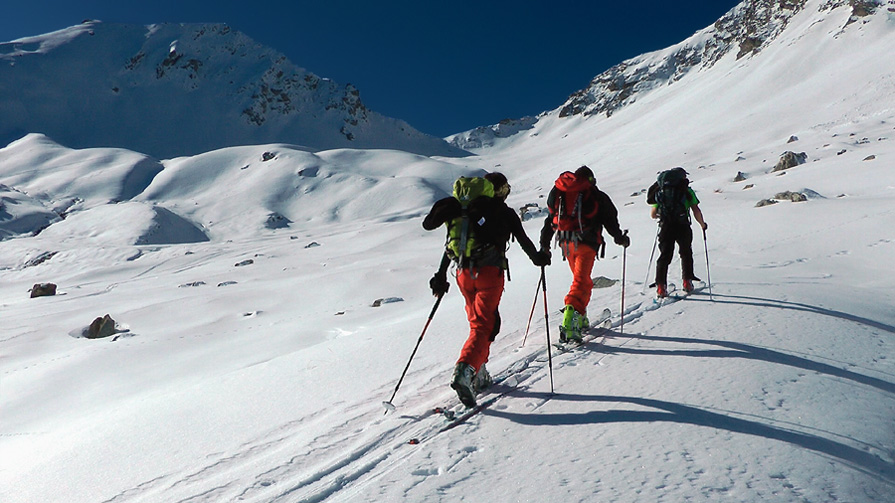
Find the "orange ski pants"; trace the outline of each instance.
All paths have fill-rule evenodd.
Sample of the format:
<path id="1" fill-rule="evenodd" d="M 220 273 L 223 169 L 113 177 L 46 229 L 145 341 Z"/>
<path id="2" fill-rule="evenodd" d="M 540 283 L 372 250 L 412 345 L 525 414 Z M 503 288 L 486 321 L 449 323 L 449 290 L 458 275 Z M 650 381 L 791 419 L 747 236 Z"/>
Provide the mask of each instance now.
<path id="1" fill-rule="evenodd" d="M 504 287 L 504 277 L 502 269 L 496 266 L 488 266 L 472 269 L 466 268 L 458 270 L 457 283 L 465 299 L 467 316 L 470 328 L 470 333 L 461 351 L 458 361 L 469 364 L 477 371 L 489 359 L 490 345 L 495 334 L 493 332 L 498 315 L 498 308 Z"/>
<path id="2" fill-rule="evenodd" d="M 563 249 L 573 277 L 568 294 L 564 298 L 565 305 L 571 305 L 578 313 L 585 314 L 590 300 L 594 284 L 591 275 L 597 253 L 595 249 L 583 243 L 562 243 Z"/>

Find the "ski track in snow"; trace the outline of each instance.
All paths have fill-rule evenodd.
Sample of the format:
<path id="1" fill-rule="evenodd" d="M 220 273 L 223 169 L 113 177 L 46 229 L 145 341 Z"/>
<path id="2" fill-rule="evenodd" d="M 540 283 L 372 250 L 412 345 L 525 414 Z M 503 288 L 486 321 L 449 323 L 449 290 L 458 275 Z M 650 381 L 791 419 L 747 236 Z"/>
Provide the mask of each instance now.
<path id="1" fill-rule="evenodd" d="M 895 451 L 833 431 L 757 414 L 709 406 L 697 406 L 641 397 L 608 395 L 583 395 L 533 390 L 547 385 L 547 348 L 539 348 L 527 352 L 494 377 L 514 374 L 521 382 L 481 412 L 464 422 L 463 428 L 443 430 L 449 423 L 441 415 L 424 412 L 445 404 L 431 399 L 417 417 L 390 413 L 385 416 L 371 404 L 342 404 L 312 418 L 290 422 L 262 437 L 246 443 L 239 452 L 215 454 L 204 467 L 185 475 L 169 474 L 144 483 L 104 502 L 154 500 L 164 494 L 182 494 L 177 501 L 184 502 L 235 500 L 313 503 L 328 501 L 353 501 L 362 491 L 407 464 L 417 463 L 428 442 L 442 435 L 470 436 L 486 422 L 506 419 L 526 426 L 621 422 L 674 422 L 780 441 L 809 450 L 895 485 Z M 612 329 L 600 331 L 582 346 L 552 357 L 555 376 L 577 365 L 600 366 L 604 360 L 616 355 L 669 354 L 680 357 L 716 358 L 753 360 L 833 376 L 895 394 L 895 379 L 866 375 L 875 371 L 843 361 L 820 362 L 818 357 L 727 341 L 618 332 L 619 320 L 615 315 Z M 895 333 L 894 327 L 844 313 L 799 303 L 739 295 L 715 293 L 710 301 L 707 292 L 697 292 L 688 297 L 658 303 L 646 298 L 626 309 L 625 326 L 633 328 L 649 312 L 696 302 L 736 303 L 755 309 L 773 307 L 838 318 Z M 542 405 L 559 400 L 638 406 L 637 410 L 594 411 L 583 415 L 543 412 Z M 310 424 L 326 426 L 323 433 L 306 443 L 297 444 L 298 433 Z M 439 476 L 451 466 L 434 469 L 422 466 L 405 468 L 421 479 Z M 532 402 L 526 414 L 508 412 L 501 404 L 522 400 Z M 653 342 L 686 344 L 687 350 L 660 350 L 642 346 Z M 460 415 L 464 409 L 452 394 L 447 408 Z M 476 450 L 461 449 L 452 463 L 459 464 Z M 544 337 L 543 327 L 531 332 L 536 341 Z M 190 494 L 192 485 L 204 488 L 200 493 Z M 207 488 L 211 479 L 220 481 L 218 486 Z M 479 402 L 487 401 L 492 394 L 483 394 Z M 409 439 L 419 439 L 418 445 L 409 444 Z M 340 453 L 336 458 L 326 457 L 335 451 Z"/>

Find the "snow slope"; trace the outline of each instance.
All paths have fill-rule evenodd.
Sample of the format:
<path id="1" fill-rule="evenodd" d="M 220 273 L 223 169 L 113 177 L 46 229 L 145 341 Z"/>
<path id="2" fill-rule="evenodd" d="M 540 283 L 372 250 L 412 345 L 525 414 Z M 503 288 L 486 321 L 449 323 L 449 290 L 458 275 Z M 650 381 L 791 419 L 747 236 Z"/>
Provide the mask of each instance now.
<path id="1" fill-rule="evenodd" d="M 36 216 L 55 222 L 35 236 L 22 235 L 0 242 L 0 496 L 2 502 L 319 501 L 631 501 L 890 502 L 895 491 L 895 283 L 890 270 L 895 251 L 895 122 L 893 74 L 893 4 L 846 26 L 852 10 L 809 0 L 775 41 L 747 59 L 726 55 L 709 70 L 691 73 L 611 114 L 558 118 L 558 110 L 473 158 L 431 158 L 397 151 L 339 150 L 314 151 L 284 144 L 234 147 L 148 164 L 145 155 L 114 149 L 70 149 L 35 134 L 0 149 L 0 181 L 5 211 L 19 220 Z M 576 352 L 552 355 L 552 390 L 538 274 L 515 243 L 509 252 L 512 274 L 500 305 L 504 324 L 487 365 L 495 375 L 512 371 L 517 386 L 481 413 L 444 432 L 445 419 L 428 413 L 434 406 L 462 410 L 447 381 L 468 329 L 456 285 L 443 299 L 387 415 L 381 403 L 390 398 L 434 304 L 427 285 L 441 255 L 443 233 L 422 231 L 420 219 L 458 175 L 501 169 L 512 183 L 511 206 L 541 204 L 556 174 L 585 163 L 594 168 L 600 186 L 614 199 L 633 244 L 626 252 L 611 244 L 593 274 L 620 281 L 626 263 L 624 327 L 620 326 L 621 285 L 594 290 L 590 311 L 613 309 L 613 327 Z M 683 300 L 658 305 L 648 289 L 654 228 L 642 192 L 660 170 L 677 165 L 687 168 L 710 228 L 694 241 L 698 274 L 713 286 Z M 570 273 L 559 259 L 546 270 L 550 338 L 557 338 L 556 327 Z M 116 338 L 89 340 L 81 335 L 93 319 L 108 313 L 119 323 Z M 778 173 L 771 170 L 784 150 L 807 153 L 807 163 Z M 44 281 L 60 285 L 56 297 L 28 298 L 28 288 Z M 785 191 L 804 193 L 808 201 L 755 205 Z M 533 299 L 538 299 L 531 333 L 524 335 Z M 536 236 L 541 220 L 525 221 L 528 236 Z M 1 210 L 0 228 L 11 231 Z"/>

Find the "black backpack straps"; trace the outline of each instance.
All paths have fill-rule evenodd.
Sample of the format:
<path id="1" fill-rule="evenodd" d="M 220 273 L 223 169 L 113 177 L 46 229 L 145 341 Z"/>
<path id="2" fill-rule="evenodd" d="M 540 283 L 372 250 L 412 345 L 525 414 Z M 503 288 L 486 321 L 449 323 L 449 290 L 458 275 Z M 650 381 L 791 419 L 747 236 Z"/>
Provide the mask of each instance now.
<path id="1" fill-rule="evenodd" d="M 583 207 L 584 191 L 580 191 L 577 196 L 574 209 L 574 214 L 577 216 L 579 233 L 584 231 L 583 212 Z"/>
<path id="2" fill-rule="evenodd" d="M 458 248 L 460 252 L 458 257 L 460 268 L 464 266 L 467 259 L 466 254 L 467 245 L 469 238 L 469 213 L 468 208 L 462 208 L 461 213 L 459 244 Z"/>

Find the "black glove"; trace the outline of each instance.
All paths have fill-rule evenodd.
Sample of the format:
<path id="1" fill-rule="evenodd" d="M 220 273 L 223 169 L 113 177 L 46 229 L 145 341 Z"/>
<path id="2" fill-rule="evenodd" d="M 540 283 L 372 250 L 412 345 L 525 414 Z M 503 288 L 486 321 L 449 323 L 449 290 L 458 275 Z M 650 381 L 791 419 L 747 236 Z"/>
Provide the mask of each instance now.
<path id="1" fill-rule="evenodd" d="M 630 238 L 625 234 L 618 237 L 615 237 L 614 240 L 615 244 L 626 248 L 631 245 L 630 244 Z"/>
<path id="2" fill-rule="evenodd" d="M 431 289 L 434 296 L 441 296 L 447 293 L 449 289 L 450 284 L 447 280 L 446 273 L 436 273 L 430 280 L 429 285 Z"/>
<path id="3" fill-rule="evenodd" d="M 702 226 L 702 230 L 705 231 L 707 230 L 708 226 L 709 225 L 705 222 L 703 222 Z"/>
<path id="4" fill-rule="evenodd" d="M 542 249 L 534 254 L 531 258 L 533 264 L 539 267 L 548 266 L 551 264 L 551 252 Z"/>

